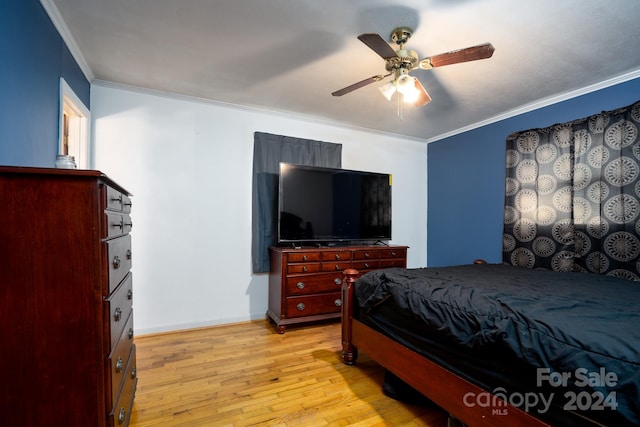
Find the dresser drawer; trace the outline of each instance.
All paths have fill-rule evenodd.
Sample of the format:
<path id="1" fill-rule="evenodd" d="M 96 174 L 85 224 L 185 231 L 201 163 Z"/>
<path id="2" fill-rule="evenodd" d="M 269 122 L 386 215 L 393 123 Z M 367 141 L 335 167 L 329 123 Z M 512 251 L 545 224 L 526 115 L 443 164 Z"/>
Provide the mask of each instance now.
<path id="1" fill-rule="evenodd" d="M 339 292 L 314 295 L 302 296 L 293 296 L 286 299 L 287 317 L 298 317 L 329 313 L 340 312 L 342 303 L 340 291 Z"/>
<path id="2" fill-rule="evenodd" d="M 105 211 L 105 228 L 103 235 L 104 238 L 111 238 L 127 234 L 131 231 L 132 227 L 132 221 L 130 215 L 123 213 L 119 213 L 115 212 Z"/>
<path id="3" fill-rule="evenodd" d="M 379 260 L 377 259 L 372 259 L 370 260 L 354 261 L 351 267 L 361 272 L 372 269 L 376 269 L 379 268 Z"/>
<path id="4" fill-rule="evenodd" d="M 380 257 L 381 259 L 388 258 L 399 258 L 404 260 L 406 257 L 406 249 L 402 248 L 403 249 L 397 248 L 390 248 L 388 249 L 384 249 L 380 250 Z"/>
<path id="5" fill-rule="evenodd" d="M 354 260 L 373 260 L 377 259 L 381 256 L 380 255 L 378 250 L 357 250 L 359 251 L 354 251 Z"/>
<path id="6" fill-rule="evenodd" d="M 129 274 L 116 291 L 106 299 L 107 307 L 108 305 L 107 311 L 109 314 L 109 323 L 110 349 L 114 348 L 118 341 L 126 324 L 132 310 L 132 299 L 133 295 L 132 286 L 132 274 Z"/>
<path id="7" fill-rule="evenodd" d="M 123 378 L 122 387 L 118 390 L 117 399 L 114 400 L 115 404 L 108 415 L 107 426 L 112 427 L 128 426 L 132 410 L 133 401 L 137 384 L 136 351 L 135 345 L 133 345 L 128 358 L 128 363 L 124 371 L 125 373 Z"/>
<path id="8" fill-rule="evenodd" d="M 325 272 L 334 271 L 343 271 L 346 269 L 351 268 L 351 264 L 352 265 L 350 260 L 344 260 L 346 261 L 326 262 L 322 262 L 321 265 L 321 271 Z"/>
<path id="9" fill-rule="evenodd" d="M 113 188 L 114 187 L 107 186 L 106 195 L 107 199 L 105 205 L 106 209 L 115 211 L 128 213 L 131 212 L 131 207 L 132 205 L 131 200 L 128 196 Z"/>
<path id="10" fill-rule="evenodd" d="M 306 295 L 340 290 L 342 284 L 343 274 L 341 270 L 339 273 L 334 273 L 310 275 L 306 275 L 287 277 L 286 281 L 287 293 L 291 295 Z"/>
<path id="11" fill-rule="evenodd" d="M 290 263 L 295 263 L 313 261 L 320 261 L 320 254 L 317 252 L 295 252 L 287 254 L 287 261 Z"/>
<path id="12" fill-rule="evenodd" d="M 111 293 L 120 283 L 130 270 L 132 266 L 131 235 L 127 235 L 107 242 L 108 271 L 109 277 L 109 293 Z"/>
<path id="13" fill-rule="evenodd" d="M 404 268 L 406 266 L 406 262 L 405 259 L 381 259 L 379 262 L 379 268 L 385 268 L 400 267 Z"/>
<path id="14" fill-rule="evenodd" d="M 126 326 L 120 336 L 116 346 L 108 357 L 107 362 L 108 368 L 107 383 L 110 384 L 107 404 L 107 408 L 113 408 L 113 403 L 117 401 L 119 392 L 125 377 L 126 368 L 129 363 L 129 359 L 133 346 L 133 317 L 131 313 L 126 322 Z"/>
<path id="15" fill-rule="evenodd" d="M 287 273 L 289 274 L 312 273 L 319 272 L 321 267 L 319 263 L 304 263 L 302 264 L 289 264 L 287 267 Z"/>
<path id="16" fill-rule="evenodd" d="M 351 258 L 351 253 L 352 252 L 343 250 L 341 251 L 329 251 L 321 252 L 321 259 L 324 261 L 331 261 L 329 260 L 341 261 L 350 260 Z"/>

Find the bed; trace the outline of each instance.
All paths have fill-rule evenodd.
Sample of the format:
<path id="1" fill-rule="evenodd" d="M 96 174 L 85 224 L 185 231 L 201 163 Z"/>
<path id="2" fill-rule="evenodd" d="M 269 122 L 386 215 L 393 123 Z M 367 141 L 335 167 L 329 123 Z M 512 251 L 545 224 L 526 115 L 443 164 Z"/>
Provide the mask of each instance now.
<path id="1" fill-rule="evenodd" d="M 359 277 L 357 270 L 346 270 L 342 290 L 342 356 L 345 364 L 355 364 L 359 351 L 365 353 L 389 371 L 468 426 L 640 426 L 640 283 L 604 275 L 581 273 L 564 273 L 499 264 L 475 263 L 461 266 L 411 269 L 394 268 L 369 272 Z"/>

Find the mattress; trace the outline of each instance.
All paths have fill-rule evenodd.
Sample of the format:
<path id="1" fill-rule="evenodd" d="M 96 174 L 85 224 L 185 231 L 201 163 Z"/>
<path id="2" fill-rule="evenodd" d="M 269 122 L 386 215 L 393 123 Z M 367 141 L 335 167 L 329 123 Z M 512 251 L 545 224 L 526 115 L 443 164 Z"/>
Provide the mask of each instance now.
<path id="1" fill-rule="evenodd" d="M 584 417 L 609 425 L 640 425 L 640 283 L 614 277 L 584 273 L 566 273 L 528 269 L 500 264 L 473 264 L 453 267 L 375 270 L 364 275 L 355 284 L 356 318 L 509 402 L 543 419 L 559 425 L 585 425 Z M 468 396 L 467 405 L 497 404 L 483 400 L 487 396 Z"/>

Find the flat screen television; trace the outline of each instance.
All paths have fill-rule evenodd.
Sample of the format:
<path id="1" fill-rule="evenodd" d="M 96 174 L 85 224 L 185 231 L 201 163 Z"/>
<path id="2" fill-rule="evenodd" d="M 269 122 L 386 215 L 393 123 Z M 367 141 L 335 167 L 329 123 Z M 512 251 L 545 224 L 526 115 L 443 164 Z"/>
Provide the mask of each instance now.
<path id="1" fill-rule="evenodd" d="M 329 244 L 391 240 L 391 174 L 331 168 L 305 166 L 286 163 L 281 163 L 279 174 L 278 220 L 278 244 L 297 243 Z"/>

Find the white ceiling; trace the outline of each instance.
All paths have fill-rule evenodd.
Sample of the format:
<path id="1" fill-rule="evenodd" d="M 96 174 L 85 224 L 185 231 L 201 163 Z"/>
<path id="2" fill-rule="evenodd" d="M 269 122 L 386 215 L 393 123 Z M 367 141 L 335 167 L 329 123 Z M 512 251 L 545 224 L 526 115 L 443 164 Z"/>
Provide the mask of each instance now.
<path id="1" fill-rule="evenodd" d="M 80 50 L 80 62 L 89 78 L 301 116 L 318 120 L 420 138 L 429 141 L 606 86 L 640 76 L 640 0 L 628 0 L 286 0 L 41 0 L 51 16 L 56 7 L 62 18 L 63 35 L 73 51 Z M 385 82 L 375 83 L 338 98 L 331 96 L 331 92 L 384 71 L 384 60 L 356 38 L 360 33 L 377 33 L 386 39 L 396 26 L 411 26 L 415 33 L 406 46 L 424 57 L 490 41 L 496 49 L 493 58 L 414 72 L 433 99 L 426 107 L 405 107 L 403 120 L 398 117 L 395 98 L 389 103 L 376 88 Z"/>

